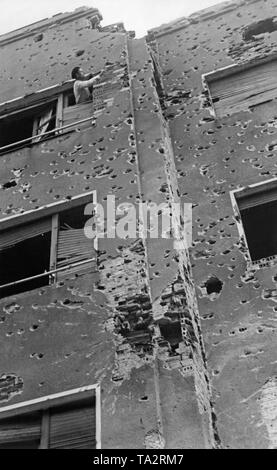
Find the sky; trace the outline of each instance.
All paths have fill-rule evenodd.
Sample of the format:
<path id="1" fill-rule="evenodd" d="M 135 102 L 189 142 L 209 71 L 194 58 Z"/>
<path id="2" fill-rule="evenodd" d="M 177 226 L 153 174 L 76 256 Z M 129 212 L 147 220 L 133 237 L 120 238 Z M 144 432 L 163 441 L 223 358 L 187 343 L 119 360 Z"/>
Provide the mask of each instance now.
<path id="1" fill-rule="evenodd" d="M 0 35 L 47 17 L 52 16 L 58 13 L 71 11 L 81 6 L 86 6 L 98 8 L 102 14 L 103 18 L 102 25 L 123 21 L 127 30 L 136 30 L 137 37 L 143 37 L 149 29 L 174 20 L 180 17 L 189 15 L 194 12 L 222 2 L 222 0 L 0 0 L 1 13 L 0 18 Z"/>

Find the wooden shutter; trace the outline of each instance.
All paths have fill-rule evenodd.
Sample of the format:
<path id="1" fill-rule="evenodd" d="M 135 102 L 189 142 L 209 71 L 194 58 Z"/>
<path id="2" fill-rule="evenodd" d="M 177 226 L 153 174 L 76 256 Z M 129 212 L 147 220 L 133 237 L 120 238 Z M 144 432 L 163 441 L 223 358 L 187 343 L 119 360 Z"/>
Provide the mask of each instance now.
<path id="1" fill-rule="evenodd" d="M 40 117 L 36 119 L 34 127 L 34 133 L 39 137 L 37 137 L 33 139 L 33 143 L 36 143 L 41 141 L 44 135 L 49 129 L 50 123 L 54 114 L 54 109 L 55 108 L 51 107 L 46 110 L 43 113 Z"/>
<path id="2" fill-rule="evenodd" d="M 91 259 L 95 260 L 92 262 L 58 273 L 58 279 L 74 273 L 82 273 L 90 271 L 96 267 L 96 257 L 94 247 L 94 240 L 90 240 L 85 236 L 84 229 L 76 229 L 68 228 L 66 229 L 60 229 L 58 237 L 57 252 L 57 268 L 63 267 L 84 261 Z"/>
<path id="3" fill-rule="evenodd" d="M 34 222 L 19 226 L 13 229 L 9 229 L 0 233 L 0 251 L 8 248 L 27 239 L 33 238 L 44 233 L 51 231 L 52 221 L 51 217 L 47 218 L 41 219 Z"/>
<path id="4" fill-rule="evenodd" d="M 0 449 L 11 448 L 38 448 L 39 446 L 41 434 L 41 413 L 35 413 L 33 414 L 28 414 L 20 416 L 20 415 L 0 422 Z"/>
<path id="5" fill-rule="evenodd" d="M 254 188 L 250 188 L 240 192 L 242 193 L 236 193 L 236 199 L 240 210 L 244 210 L 264 204 L 270 203 L 276 201 L 277 201 L 277 186 L 276 181 L 274 184 L 270 184 L 258 186 Z"/>
<path id="6" fill-rule="evenodd" d="M 49 445 L 50 449 L 96 449 L 96 427 L 95 406 L 89 406 L 87 405 L 82 407 L 71 410 L 71 409 L 62 409 L 55 408 L 50 411 Z"/>
<path id="7" fill-rule="evenodd" d="M 63 122 L 62 126 L 66 126 L 72 123 L 74 123 L 83 120 L 87 118 L 92 117 L 93 113 L 93 104 L 91 100 L 90 102 L 86 103 L 79 104 L 77 105 L 64 108 L 63 113 Z M 88 122 L 78 125 L 81 129 L 88 127 L 91 127 L 91 121 L 86 121 Z"/>
<path id="8" fill-rule="evenodd" d="M 96 449 L 97 444 L 96 439 L 96 397 L 95 390 L 84 390 L 71 395 L 66 393 L 55 397 L 35 403 L 29 402 L 24 407 L 12 410 L 4 410 L 6 416 L 2 418 L 0 413 L 0 449 L 7 449 L 5 448 L 18 449 L 32 448 L 41 449 Z"/>
<path id="9" fill-rule="evenodd" d="M 237 73 L 233 73 L 226 77 L 212 81 L 212 78 L 209 78 L 209 83 L 210 91 L 217 117 L 229 115 L 233 113 L 249 109 L 251 107 L 277 98 L 277 59 L 271 62 L 255 66 Z"/>

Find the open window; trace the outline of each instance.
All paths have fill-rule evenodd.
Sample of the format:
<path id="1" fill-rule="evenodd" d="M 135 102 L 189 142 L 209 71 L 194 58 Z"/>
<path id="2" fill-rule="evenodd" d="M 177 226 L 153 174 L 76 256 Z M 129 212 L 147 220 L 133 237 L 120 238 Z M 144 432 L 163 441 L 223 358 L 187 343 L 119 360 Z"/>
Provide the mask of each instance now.
<path id="1" fill-rule="evenodd" d="M 57 102 L 53 101 L 41 106 L 36 106 L 24 111 L 13 113 L 0 118 L 0 147 L 4 147 L 14 143 L 22 141 L 31 137 L 34 137 L 33 142 L 38 142 L 42 140 L 47 132 L 56 128 Z M 20 148 L 20 142 L 18 145 L 14 145 L 13 149 Z"/>
<path id="2" fill-rule="evenodd" d="M 257 106 L 273 100 L 277 98 L 277 57 L 272 58 L 268 57 L 265 59 L 241 65 L 232 66 L 204 75 L 203 78 L 208 87 L 210 96 L 216 116 L 219 118 L 239 112 L 248 110 Z"/>
<path id="3" fill-rule="evenodd" d="M 101 421 L 100 386 L 90 386 L 64 393 L 50 396 L 40 399 L 0 409 L 0 449 L 5 450 L 20 449 L 88 449 L 92 450 L 101 448 Z"/>
<path id="4" fill-rule="evenodd" d="M 83 124 L 84 119 L 86 123 L 93 114 L 93 109 L 91 101 L 82 105 L 76 105 L 72 85 L 70 83 L 63 87 L 54 87 L 11 102 L 0 105 L 0 155 L 8 152 L 17 150 L 21 148 L 33 145 L 67 132 L 74 132 L 74 125 Z"/>
<path id="5" fill-rule="evenodd" d="M 262 185 L 254 186 L 233 193 L 239 210 L 243 229 L 249 251 L 250 257 L 253 263 L 257 263 L 260 261 L 276 258 L 277 254 L 277 220 L 276 216 L 277 212 L 277 181 L 275 180 Z"/>
<path id="6" fill-rule="evenodd" d="M 69 203 L 65 203 L 50 206 L 46 211 L 47 215 L 38 217 L 36 212 L 8 219 L 0 223 L 0 298 L 2 298 L 36 289 L 45 286 L 72 275 L 79 275 L 96 270 L 96 258 L 95 241 L 85 237 L 84 228 L 89 216 L 84 215 L 86 204 L 94 202 L 94 193 L 85 196 L 76 198 Z M 29 221 L 31 215 L 34 219 Z"/>

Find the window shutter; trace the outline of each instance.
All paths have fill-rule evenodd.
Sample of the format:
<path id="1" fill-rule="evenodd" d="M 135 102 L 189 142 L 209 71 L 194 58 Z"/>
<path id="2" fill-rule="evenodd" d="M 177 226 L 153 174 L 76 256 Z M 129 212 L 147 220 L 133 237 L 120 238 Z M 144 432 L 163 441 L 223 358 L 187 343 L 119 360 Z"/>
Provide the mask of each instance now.
<path id="1" fill-rule="evenodd" d="M 53 117 L 53 108 L 49 108 L 41 115 L 37 122 L 38 122 L 38 126 L 35 130 L 38 137 L 37 137 L 33 139 L 33 143 L 36 143 L 41 141 L 44 134 L 48 131 L 52 117 Z"/>
<path id="2" fill-rule="evenodd" d="M 211 77 L 209 83 L 210 91 L 217 117 L 222 117 L 237 112 L 249 109 L 249 107 L 264 103 L 270 100 L 277 98 L 277 60 L 271 62 L 253 67 L 249 69 L 241 71 L 237 73 L 233 73 L 226 77 L 212 81 Z"/>
<path id="3" fill-rule="evenodd" d="M 41 434 L 41 413 L 36 413 L 33 415 L 29 415 L 29 414 L 7 419 L 0 423 L 0 449 L 3 449 L 11 447 L 16 448 L 38 448 L 40 440 Z"/>
<path id="4" fill-rule="evenodd" d="M 236 199 L 240 210 L 244 210 L 264 204 L 270 203 L 276 201 L 277 201 L 277 187 L 276 183 L 273 185 L 270 184 L 266 185 L 258 186 L 254 188 L 249 188 L 249 189 L 236 194 Z"/>
<path id="5" fill-rule="evenodd" d="M 50 418 L 49 449 L 96 449 L 96 431 L 95 406 L 85 406 L 74 410 L 66 409 L 62 409 L 55 408 L 51 410 Z"/>
<path id="6" fill-rule="evenodd" d="M 15 228 L 6 230 L 7 231 L 0 232 L 0 251 L 8 248 L 27 239 L 33 238 L 47 232 L 51 232 L 52 221 L 51 217 L 45 218 L 32 223 L 29 223 L 25 225 L 19 226 Z"/>
<path id="7" fill-rule="evenodd" d="M 81 267 L 79 266 L 66 271 L 58 273 L 58 279 L 72 273 L 83 273 L 92 270 L 96 264 L 96 257 L 94 247 L 94 240 L 89 239 L 85 236 L 84 229 L 76 229 L 68 228 L 66 229 L 60 229 L 58 237 L 57 254 L 57 268 L 59 268 L 91 259 L 95 259 L 90 263 L 88 263 Z"/>
<path id="8" fill-rule="evenodd" d="M 90 102 L 86 103 L 79 104 L 77 105 L 64 108 L 63 113 L 63 126 L 66 126 L 72 123 L 74 123 L 83 120 L 87 118 L 92 117 L 93 113 L 93 104 L 91 100 Z M 89 121 L 82 124 L 78 125 L 78 127 L 89 127 L 91 126 L 91 122 Z"/>

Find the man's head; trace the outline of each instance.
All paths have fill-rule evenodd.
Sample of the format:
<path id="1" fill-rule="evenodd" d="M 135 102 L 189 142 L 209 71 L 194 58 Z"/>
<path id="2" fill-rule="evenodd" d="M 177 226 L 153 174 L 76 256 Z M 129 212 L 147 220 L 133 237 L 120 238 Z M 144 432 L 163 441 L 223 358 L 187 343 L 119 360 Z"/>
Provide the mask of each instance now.
<path id="1" fill-rule="evenodd" d="M 72 70 L 71 77 L 72 75 L 72 79 L 79 80 L 84 80 L 85 78 L 84 72 L 83 71 L 81 67 L 76 67 Z"/>

